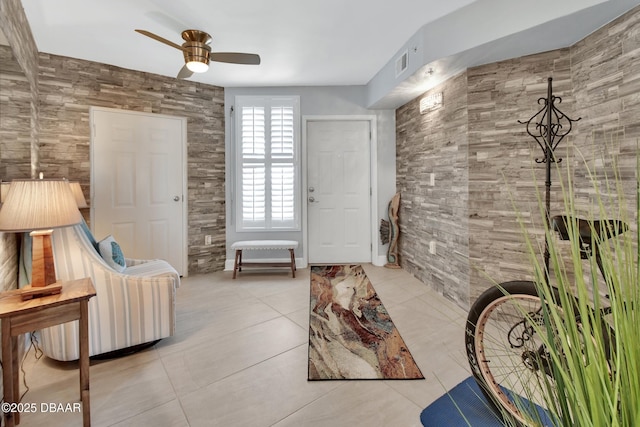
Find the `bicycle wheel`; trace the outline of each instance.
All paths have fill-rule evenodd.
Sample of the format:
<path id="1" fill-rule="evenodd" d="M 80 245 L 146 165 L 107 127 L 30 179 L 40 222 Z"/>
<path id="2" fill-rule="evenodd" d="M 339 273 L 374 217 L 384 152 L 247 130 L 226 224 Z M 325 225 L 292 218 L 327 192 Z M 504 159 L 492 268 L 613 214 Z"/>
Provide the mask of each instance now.
<path id="1" fill-rule="evenodd" d="M 544 397 L 548 386 L 553 384 L 550 365 L 545 348 L 533 324 L 543 325 L 543 302 L 538 295 L 535 283 L 527 281 L 515 281 L 503 283 L 484 292 L 472 306 L 468 316 L 465 337 L 466 351 L 472 372 L 481 389 L 489 401 L 503 418 L 510 418 L 515 425 L 529 425 L 528 420 L 543 421 L 547 419 L 545 410 Z"/>

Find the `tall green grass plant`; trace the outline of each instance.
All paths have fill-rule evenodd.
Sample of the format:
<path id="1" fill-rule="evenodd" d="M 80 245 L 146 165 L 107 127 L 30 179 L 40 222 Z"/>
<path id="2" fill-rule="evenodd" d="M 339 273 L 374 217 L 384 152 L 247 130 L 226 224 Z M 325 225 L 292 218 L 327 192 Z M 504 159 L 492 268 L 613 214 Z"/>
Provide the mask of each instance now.
<path id="1" fill-rule="evenodd" d="M 563 175 L 560 168 L 555 168 L 559 176 L 564 175 L 561 186 L 564 214 L 570 217 L 591 220 L 618 219 L 629 226 L 628 230 L 611 238 L 598 237 L 591 246 L 599 251 L 604 278 L 600 273 L 594 256 L 583 260 L 578 222 L 566 221 L 570 241 L 560 241 L 549 223 L 544 227 L 550 260 L 548 273 L 543 260 L 543 248 L 531 238 L 526 238 L 539 295 L 552 304 L 544 304 L 544 325 L 538 326 L 537 332 L 543 339 L 551 361 L 552 375 L 542 375 L 545 405 L 556 425 L 568 427 L 627 427 L 640 426 L 640 288 L 639 284 L 640 254 L 638 247 L 640 224 L 638 213 L 640 205 L 640 156 L 636 155 L 636 177 L 635 194 L 629 194 L 628 186 L 615 171 L 611 174 L 593 170 L 584 159 L 579 163 L 586 169 L 594 206 L 588 210 L 576 203 L 572 170 L 567 166 Z M 602 225 L 597 225 L 590 230 L 595 235 L 613 231 Z M 544 204 L 539 196 L 542 216 L 545 217 Z M 532 418 L 531 425 L 537 425 L 540 421 Z"/>

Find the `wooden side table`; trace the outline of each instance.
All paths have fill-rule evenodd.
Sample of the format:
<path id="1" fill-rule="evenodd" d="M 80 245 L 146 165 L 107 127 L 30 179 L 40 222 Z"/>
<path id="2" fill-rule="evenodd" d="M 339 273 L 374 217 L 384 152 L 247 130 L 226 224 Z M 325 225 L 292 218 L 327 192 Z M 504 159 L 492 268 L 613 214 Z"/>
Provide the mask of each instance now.
<path id="1" fill-rule="evenodd" d="M 10 405 L 18 402 L 20 397 L 19 382 L 18 335 L 79 319 L 79 338 L 80 396 L 82 404 L 83 418 L 83 426 L 90 427 L 89 370 L 88 324 L 88 300 L 97 294 L 90 278 L 76 280 L 56 283 L 63 286 L 60 294 L 43 297 L 25 301 L 21 300 L 20 290 L 7 291 L 0 294 L 0 317 L 2 325 L 2 351 L 3 373 L 4 401 Z M 20 412 L 6 412 L 4 415 L 6 427 L 12 427 L 20 423 Z"/>

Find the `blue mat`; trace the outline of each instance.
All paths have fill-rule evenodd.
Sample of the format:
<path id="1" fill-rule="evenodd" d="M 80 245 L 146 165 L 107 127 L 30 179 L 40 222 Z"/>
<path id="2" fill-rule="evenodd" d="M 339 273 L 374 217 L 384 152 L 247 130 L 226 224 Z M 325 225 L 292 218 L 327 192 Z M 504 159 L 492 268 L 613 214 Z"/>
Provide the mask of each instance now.
<path id="1" fill-rule="evenodd" d="M 420 419 L 424 427 L 462 427 L 470 425 L 473 427 L 499 427 L 504 425 L 499 417 L 493 412 L 473 377 L 469 377 L 442 396 L 422 411 Z"/>
<path id="2" fill-rule="evenodd" d="M 466 426 L 477 427 L 498 427 L 505 426 L 501 418 L 494 413 L 473 377 L 469 377 L 422 411 L 420 418 L 424 427 L 462 427 Z M 543 426 L 553 426 L 545 410 L 535 404 Z M 503 389 L 506 393 L 511 394 L 509 390 Z M 523 402 L 529 402 L 525 398 Z"/>

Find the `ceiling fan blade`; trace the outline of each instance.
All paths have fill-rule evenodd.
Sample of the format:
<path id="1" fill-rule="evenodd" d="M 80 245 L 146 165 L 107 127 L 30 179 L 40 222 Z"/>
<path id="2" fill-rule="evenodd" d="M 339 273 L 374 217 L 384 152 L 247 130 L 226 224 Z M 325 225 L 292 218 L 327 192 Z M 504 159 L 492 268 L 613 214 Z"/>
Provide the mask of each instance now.
<path id="1" fill-rule="evenodd" d="M 146 36 L 151 38 L 155 40 L 170 46 L 182 51 L 182 46 L 179 45 L 161 37 L 155 34 L 145 30 L 135 29 L 135 31 Z"/>
<path id="2" fill-rule="evenodd" d="M 179 79 L 185 79 L 191 77 L 194 73 L 190 70 L 187 68 L 186 63 L 181 69 L 178 74 L 177 77 Z"/>
<path id="3" fill-rule="evenodd" d="M 211 52 L 211 61 L 230 63 L 252 65 L 259 65 L 261 60 L 259 55 L 255 54 L 242 53 L 230 52 Z"/>

